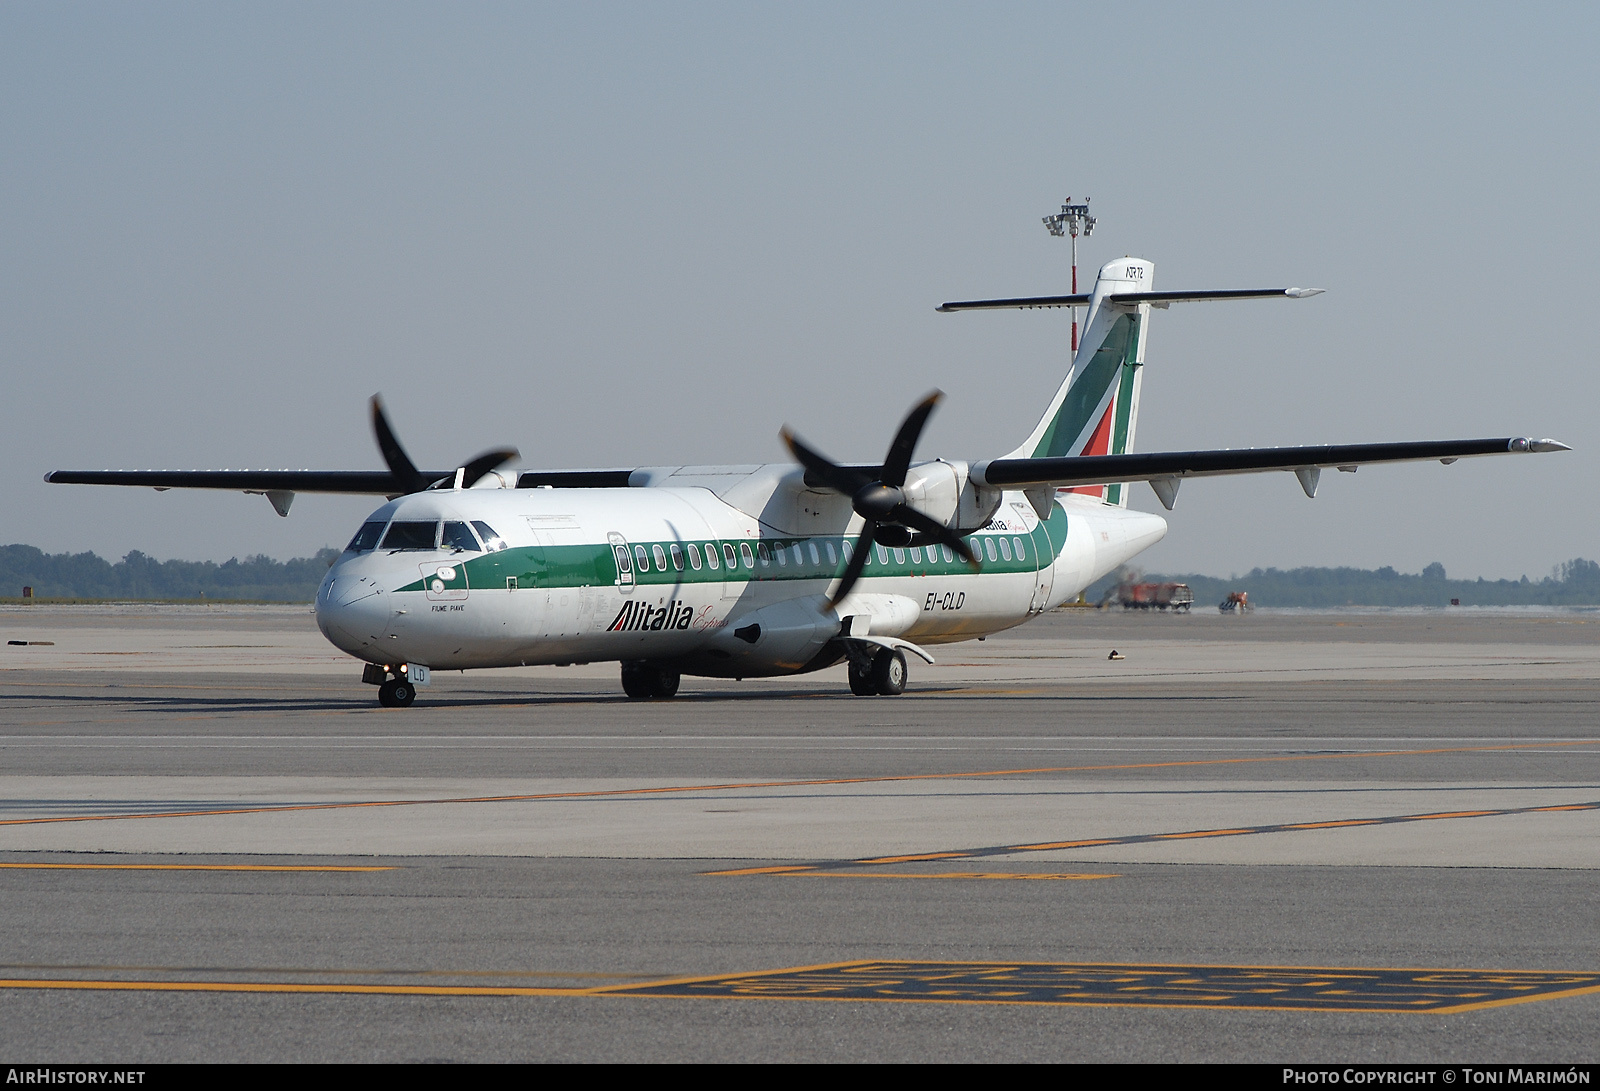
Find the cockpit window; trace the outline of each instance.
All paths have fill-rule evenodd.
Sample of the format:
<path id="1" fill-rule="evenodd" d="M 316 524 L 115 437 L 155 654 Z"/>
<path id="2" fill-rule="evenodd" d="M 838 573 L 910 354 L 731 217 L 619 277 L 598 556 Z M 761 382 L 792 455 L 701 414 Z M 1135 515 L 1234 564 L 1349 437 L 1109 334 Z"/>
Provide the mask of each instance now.
<path id="1" fill-rule="evenodd" d="M 433 521 L 425 522 L 397 521 L 392 523 L 383 540 L 381 549 L 390 550 L 435 550 L 438 531 L 438 523 Z"/>
<path id="2" fill-rule="evenodd" d="M 346 552 L 364 552 L 372 550 L 377 544 L 385 525 L 384 521 L 377 521 L 364 523 L 346 547 Z"/>
<path id="3" fill-rule="evenodd" d="M 492 552 L 508 549 L 508 544 L 486 522 L 475 520 L 472 525 L 482 539 L 486 551 Z"/>
<path id="4" fill-rule="evenodd" d="M 466 551 L 479 551 L 480 547 L 471 530 L 465 522 L 455 521 L 446 521 L 443 526 L 443 532 L 441 540 L 441 547 L 446 549 Z"/>

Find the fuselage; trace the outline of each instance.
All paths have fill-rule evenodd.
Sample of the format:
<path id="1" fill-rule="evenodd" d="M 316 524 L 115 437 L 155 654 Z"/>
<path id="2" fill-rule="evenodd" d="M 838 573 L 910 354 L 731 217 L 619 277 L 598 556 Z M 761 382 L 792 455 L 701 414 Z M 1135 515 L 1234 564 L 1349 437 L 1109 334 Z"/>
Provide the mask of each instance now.
<path id="1" fill-rule="evenodd" d="M 1021 493 L 1005 493 L 980 530 L 966 538 L 983 563 L 976 571 L 943 546 L 873 547 L 859 583 L 835 609 L 827 609 L 827 597 L 854 549 L 862 522 L 836 498 L 795 485 L 793 466 L 744 469 L 743 477 L 775 481 L 756 505 L 700 485 L 602 489 L 490 488 L 427 491 L 393 500 L 375 511 L 328 573 L 315 599 L 318 624 L 332 644 L 368 662 L 459 669 L 616 660 L 660 663 L 687 673 L 735 677 L 798 673 L 838 661 L 841 629 L 929 645 L 972 639 L 1015 626 L 1070 597 L 1165 535 L 1164 519 L 1067 494 L 1056 497 L 1043 520 Z"/>

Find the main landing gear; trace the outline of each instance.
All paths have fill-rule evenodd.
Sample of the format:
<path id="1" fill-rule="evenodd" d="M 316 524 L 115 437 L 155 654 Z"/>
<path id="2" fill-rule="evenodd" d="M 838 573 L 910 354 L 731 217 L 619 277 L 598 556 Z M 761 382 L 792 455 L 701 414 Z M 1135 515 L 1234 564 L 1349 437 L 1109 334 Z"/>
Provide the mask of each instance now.
<path id="1" fill-rule="evenodd" d="M 907 678 L 907 667 L 904 653 L 897 649 L 879 648 L 869 659 L 865 653 L 850 655 L 848 671 L 851 693 L 860 696 L 882 695 L 891 696 L 903 694 Z"/>
<path id="2" fill-rule="evenodd" d="M 626 696 L 635 699 L 664 699 L 674 697 L 678 691 L 681 677 L 679 672 L 641 662 L 624 662 L 621 667 L 621 679 Z"/>
<path id="3" fill-rule="evenodd" d="M 413 704 L 416 696 L 415 684 L 409 679 L 405 665 L 393 668 L 386 665 L 368 664 L 363 669 L 363 682 L 378 685 L 378 700 L 382 707 L 408 707 Z"/>

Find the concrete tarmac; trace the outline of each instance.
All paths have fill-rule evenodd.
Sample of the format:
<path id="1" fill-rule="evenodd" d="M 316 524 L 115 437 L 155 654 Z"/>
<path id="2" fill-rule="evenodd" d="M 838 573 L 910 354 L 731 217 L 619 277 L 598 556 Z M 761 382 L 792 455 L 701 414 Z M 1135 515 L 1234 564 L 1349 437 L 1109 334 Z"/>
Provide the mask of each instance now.
<path id="1" fill-rule="evenodd" d="M 890 1059 L 1592 1062 L 1599 1004 L 1600 871 L 1600 611 L 1422 611 L 1157 615 L 1062 610 L 990 640 L 938 649 L 901 698 L 851 698 L 840 669 L 795 679 L 735 682 L 688 679 L 673 702 L 628 702 L 611 664 L 436 676 L 409 710 L 381 710 L 352 662 L 323 644 L 305 607 L 122 607 L 0 608 L 6 644 L 0 657 L 0 981 L 8 1002 L 0 1046 L 37 1060 L 364 1059 Z M 1197 999 L 1057 991 L 1048 1002 L 970 986 L 858 989 L 771 976 L 691 999 L 628 995 L 634 985 L 888 959 L 908 982 L 933 979 L 918 963 L 1035 963 L 1571 972 L 1572 980 L 1500 1007 L 1476 982 L 1448 999 L 1284 1009 L 1273 988 L 1226 988 Z"/>

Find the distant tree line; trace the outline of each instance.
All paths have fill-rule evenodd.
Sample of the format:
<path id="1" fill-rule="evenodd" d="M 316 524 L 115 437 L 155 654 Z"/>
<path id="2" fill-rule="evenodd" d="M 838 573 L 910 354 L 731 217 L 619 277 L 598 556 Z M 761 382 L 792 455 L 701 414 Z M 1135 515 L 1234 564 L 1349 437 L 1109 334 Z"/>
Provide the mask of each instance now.
<path id="1" fill-rule="evenodd" d="M 1198 605 L 1219 603 L 1230 591 L 1246 591 L 1253 604 L 1284 607 L 1381 606 L 1446 606 L 1454 599 L 1464 606 L 1539 605 L 1600 605 L 1600 563 L 1579 558 L 1555 566 L 1550 575 L 1536 581 L 1524 576 L 1519 580 L 1451 580 L 1442 564 L 1435 561 L 1416 574 L 1400 573 L 1388 566 L 1376 569 L 1302 567 L 1288 570 L 1257 568 L 1240 577 L 1224 578 L 1195 574 L 1138 576 L 1139 580 L 1184 582 L 1192 588 Z M 1117 582 L 1114 577 L 1091 588 L 1089 601 L 1096 601 Z"/>
<path id="2" fill-rule="evenodd" d="M 310 603 L 325 573 L 339 552 L 325 547 L 311 557 L 295 558 L 282 563 L 262 554 L 224 562 L 160 561 L 134 550 L 113 564 L 92 553 L 46 554 L 33 546 L 14 544 L 0 547 L 0 598 L 20 597 L 23 587 L 31 586 L 35 598 L 248 600 Z"/>

